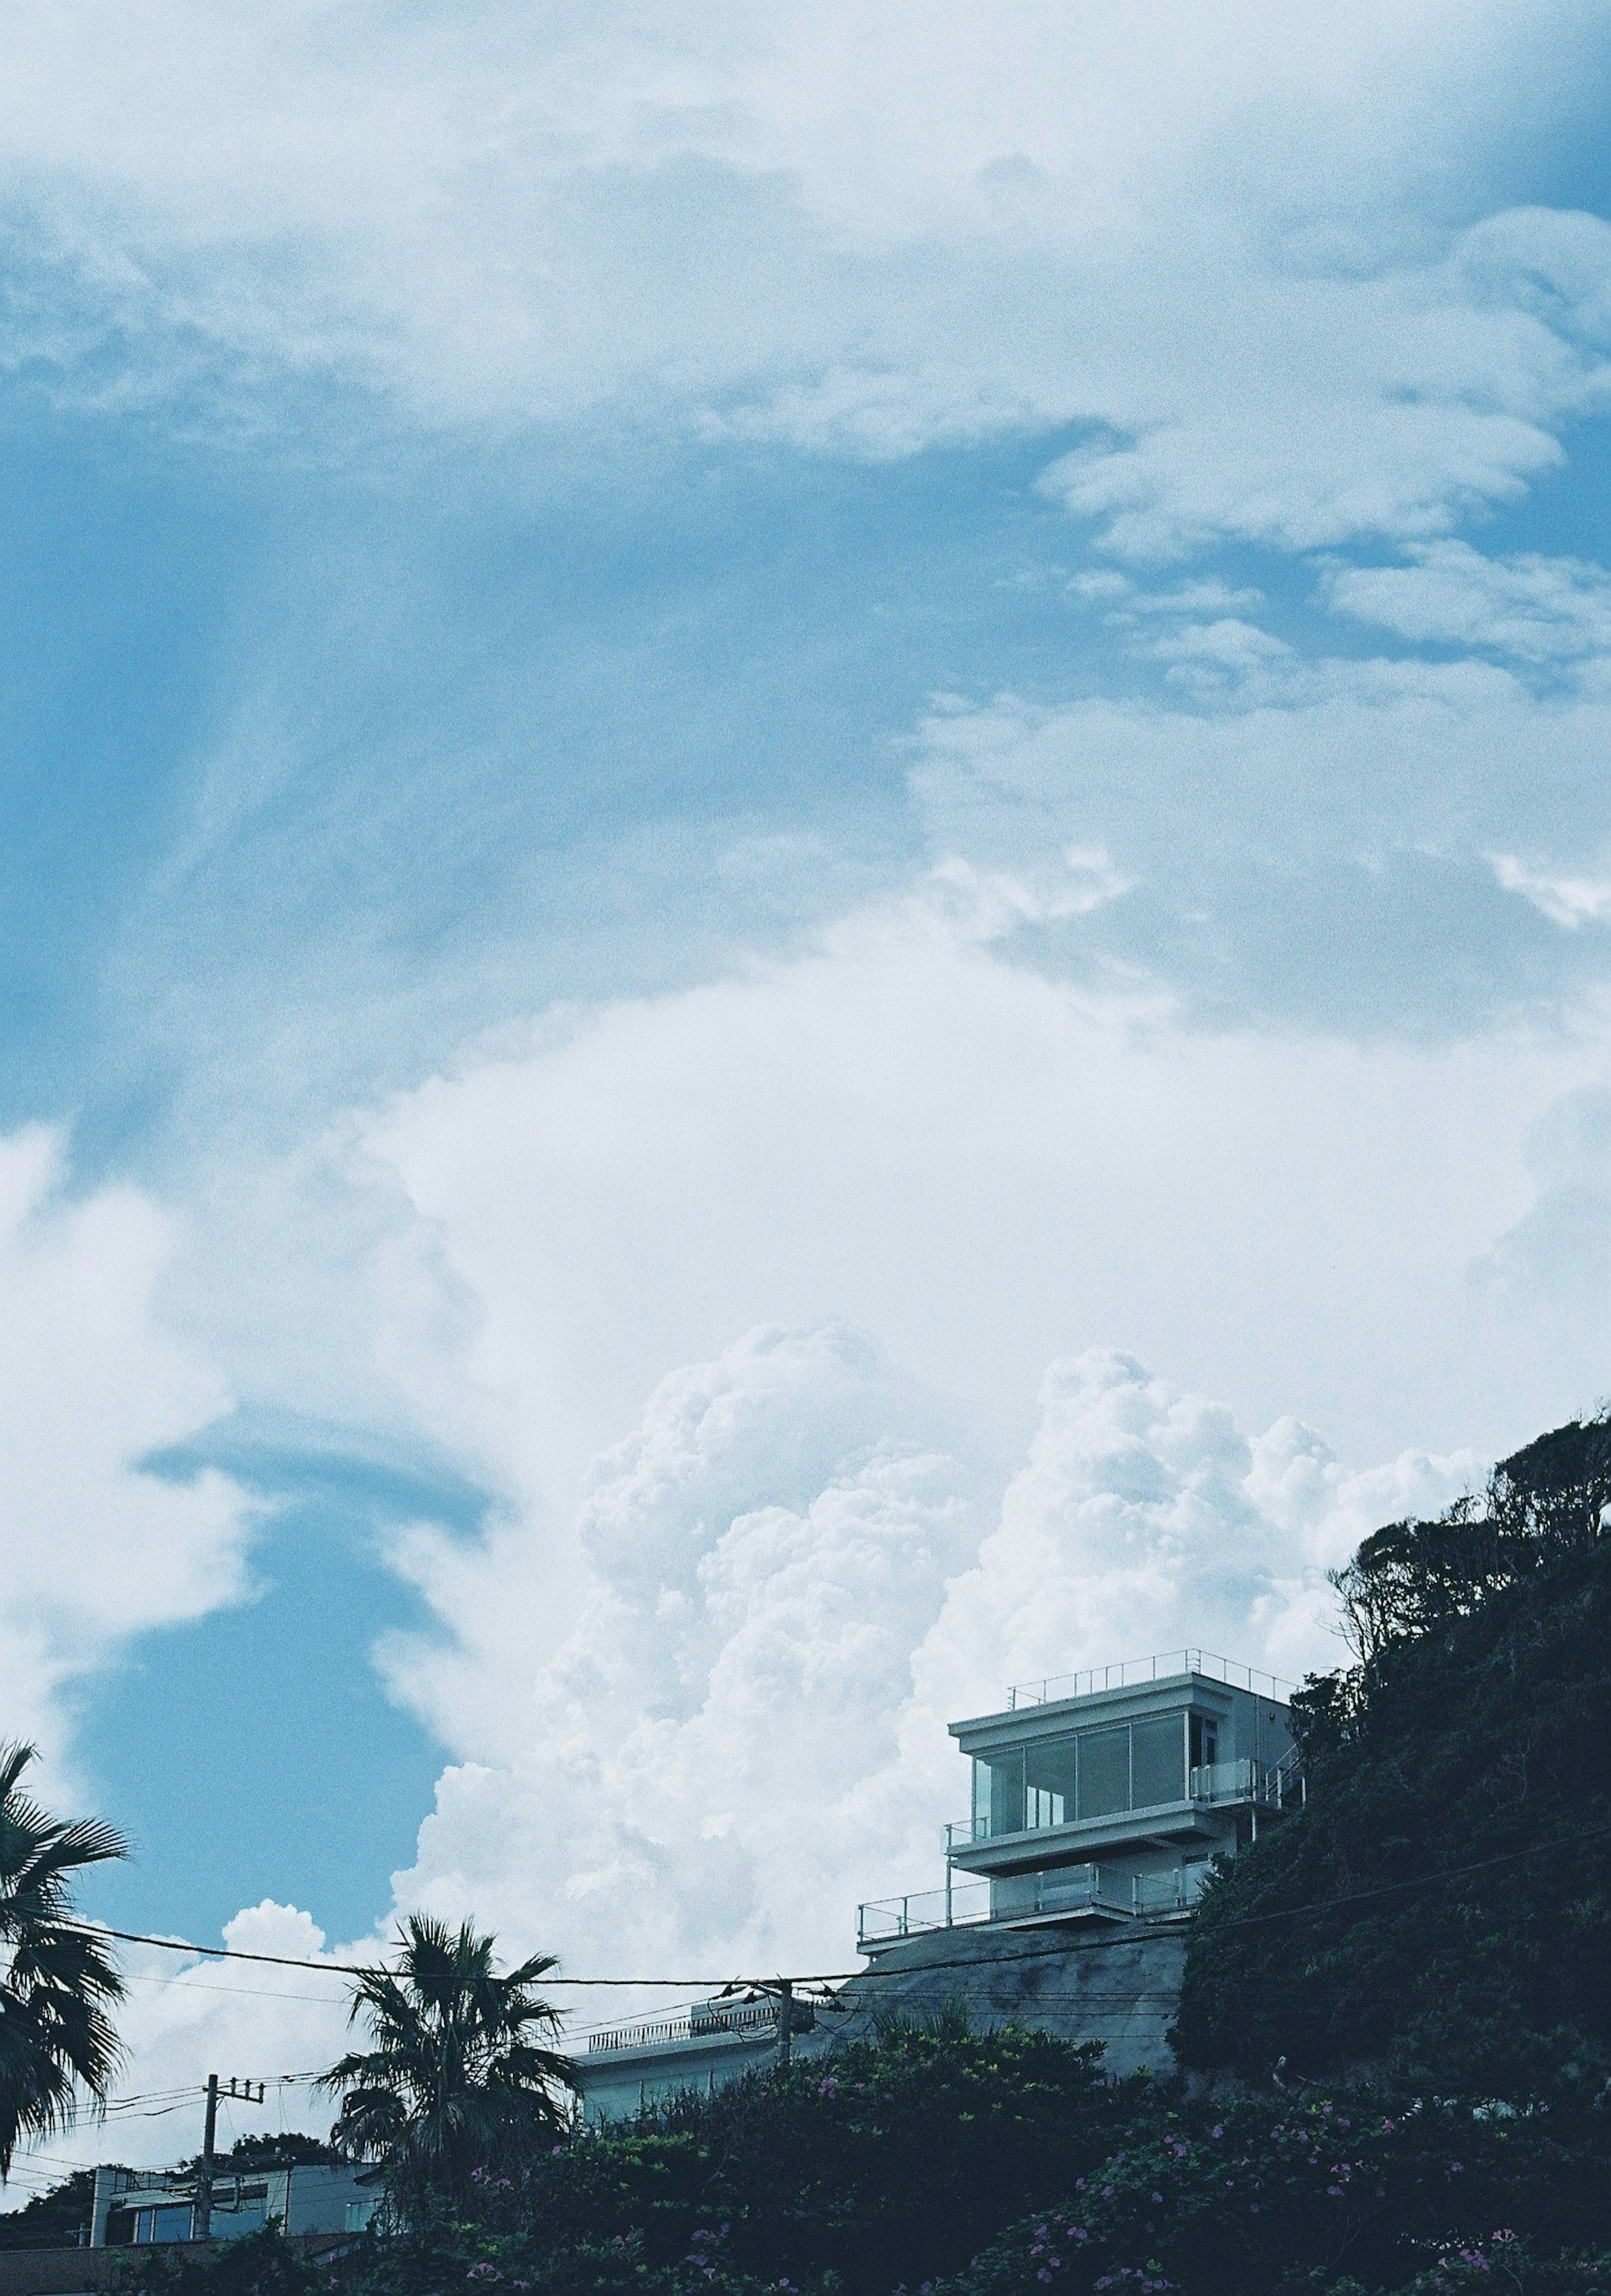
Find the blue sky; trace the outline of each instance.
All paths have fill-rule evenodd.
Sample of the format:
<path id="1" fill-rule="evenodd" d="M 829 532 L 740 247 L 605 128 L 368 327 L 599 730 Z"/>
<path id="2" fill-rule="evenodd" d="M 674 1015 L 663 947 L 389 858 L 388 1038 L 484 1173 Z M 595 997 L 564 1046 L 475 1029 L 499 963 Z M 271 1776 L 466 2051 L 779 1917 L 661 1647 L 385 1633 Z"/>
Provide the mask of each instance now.
<path id="1" fill-rule="evenodd" d="M 426 1902 L 588 1963 L 841 1953 L 854 1897 L 920 1883 L 950 1795 L 943 1715 L 1006 1681 L 1190 1638 L 1293 1670 L 1327 1659 L 1322 1573 L 1375 1520 L 1454 1495 L 1500 1451 L 1610 1390 L 1611 234 L 1605 9 L 1348 5 L 1306 24 L 1264 7 L 894 7 L 551 11 L 281 0 L 244 18 L 41 4 L 20 12 L 0 121 L 0 1275 L 9 1306 L 7 1720 L 140 1843 L 94 1902 L 126 1923 L 184 1931 L 350 1940 Z M 223 2040 L 153 2003 L 135 2057 L 169 2070 Z"/>

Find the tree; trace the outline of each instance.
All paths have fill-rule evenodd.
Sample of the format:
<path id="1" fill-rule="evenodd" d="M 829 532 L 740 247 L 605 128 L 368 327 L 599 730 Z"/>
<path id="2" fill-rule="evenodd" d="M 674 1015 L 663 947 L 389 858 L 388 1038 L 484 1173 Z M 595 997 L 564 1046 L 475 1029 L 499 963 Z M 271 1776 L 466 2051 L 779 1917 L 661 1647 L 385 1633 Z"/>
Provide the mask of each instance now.
<path id="1" fill-rule="evenodd" d="M 556 1964 L 553 1956 L 537 1956 L 503 1975 L 495 1968 L 495 1940 L 464 1923 L 455 1931 L 434 1917 L 415 1915 L 400 1926 L 398 1964 L 360 1970 L 353 1985 L 348 2021 L 366 2021 L 372 2046 L 347 2054 L 322 2078 L 322 2086 L 342 2095 L 332 2140 L 352 2155 L 385 2161 L 393 2194 L 405 2215 L 415 2218 L 437 2202 L 462 2200 L 473 2169 L 489 2168 L 526 2138 L 562 2128 L 561 2095 L 577 2086 L 567 2059 L 533 2037 L 556 2030 L 560 2013 L 531 1989 Z"/>
<path id="2" fill-rule="evenodd" d="M 97 1938 L 73 1919 L 72 1883 L 84 1868 L 128 1854 L 124 1837 L 98 1820 L 60 1821 L 48 1816 L 22 1789 L 21 1781 L 37 1750 L 29 1743 L 0 1745 L 0 2176 L 7 2171 L 19 2140 L 48 2136 L 72 2124 L 81 2088 L 100 2107 L 122 2056 L 109 2012 L 124 1997 L 124 1985 Z"/>

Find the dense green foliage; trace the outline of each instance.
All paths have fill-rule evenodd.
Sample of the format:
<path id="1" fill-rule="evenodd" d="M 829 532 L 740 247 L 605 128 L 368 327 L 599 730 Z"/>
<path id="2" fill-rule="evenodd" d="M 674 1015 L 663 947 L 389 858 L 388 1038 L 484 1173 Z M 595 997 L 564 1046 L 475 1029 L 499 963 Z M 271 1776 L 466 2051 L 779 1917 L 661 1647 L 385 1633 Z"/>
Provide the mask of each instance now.
<path id="1" fill-rule="evenodd" d="M 1245 1852 L 1210 1885 L 1193 1926 L 1176 2042 L 1186 2062 L 1261 2072 L 1282 2058 L 1313 2074 L 1376 2058 L 1437 2089 L 1517 2096 L 1574 2064 L 1585 2081 L 1611 2069 L 1611 1539 L 1599 1534 L 1611 1439 L 1599 1422 L 1556 1431 L 1497 1470 L 1485 1513 L 1461 1506 L 1436 1524 L 1395 1524 L 1367 1542 L 1340 1581 L 1362 1653 L 1354 1671 L 1308 1683 L 1293 1705 L 1307 1773 L 1307 1807 Z"/>
<path id="2" fill-rule="evenodd" d="M 86 1867 L 127 1855 L 127 1843 L 114 1830 L 96 1820 L 62 1821 L 49 1816 L 27 1792 L 22 1781 L 37 1754 L 31 1744 L 0 1745 L 0 2176 L 7 2170 L 19 2141 L 47 2137 L 73 2121 L 82 2091 L 95 2103 L 103 2098 L 120 2054 L 109 2013 L 123 1997 L 124 1985 L 98 1939 L 73 1921 L 73 1886 Z"/>
<path id="3" fill-rule="evenodd" d="M 94 2169 L 76 2170 L 48 2191 L 35 2195 L 21 2209 L 0 2215 L 0 2251 L 53 2248 L 78 2245 L 89 2225 L 93 2204 Z"/>
<path id="4" fill-rule="evenodd" d="M 233 2244 L 217 2265 L 160 2251 L 130 2262 L 151 2296 L 1395 2296 L 1478 2284 L 1538 2296 L 1611 2296 L 1611 2121 L 1600 2100 L 1565 2089 L 1519 2112 L 1480 2103 L 1276 2090 L 1191 2096 L 1180 2083 L 1103 2082 L 1088 2049 L 1020 2030 L 975 2035 L 906 2030 L 655 2112 L 601 2135 L 574 2135 L 527 2161 L 517 2175 L 478 2177 L 465 2205 L 389 2240 L 366 2240 L 342 2263 L 302 2261 L 273 2236 Z"/>
<path id="5" fill-rule="evenodd" d="M 344 2158 L 337 2147 L 326 2140 L 298 2131 L 266 2131 L 241 2136 L 226 2150 L 215 2153 L 216 2169 L 220 2175 L 279 2169 L 301 2165 L 332 2165 Z M 177 2163 L 178 2174 L 193 2174 L 200 2165 L 200 2154 Z"/>

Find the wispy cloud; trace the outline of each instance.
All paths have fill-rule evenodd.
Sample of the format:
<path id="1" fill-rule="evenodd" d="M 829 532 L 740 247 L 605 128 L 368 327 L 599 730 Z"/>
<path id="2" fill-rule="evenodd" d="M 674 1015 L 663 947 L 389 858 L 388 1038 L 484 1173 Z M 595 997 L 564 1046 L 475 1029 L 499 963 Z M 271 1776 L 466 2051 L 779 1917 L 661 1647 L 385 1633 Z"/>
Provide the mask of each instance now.
<path id="1" fill-rule="evenodd" d="M 1489 857 L 1498 882 L 1508 891 L 1519 894 L 1554 923 L 1574 932 L 1587 924 L 1611 921 L 1611 876 L 1578 875 L 1529 863 L 1511 855 L 1495 854 Z"/>
<path id="2" fill-rule="evenodd" d="M 1324 593 L 1335 609 L 1419 643 L 1433 642 L 1508 656 L 1530 664 L 1574 665 L 1611 655 L 1611 575 L 1594 562 L 1532 554 L 1501 559 L 1487 557 L 1465 542 L 1454 538 L 1407 547 L 1408 565 L 1339 570 L 1325 578 Z"/>

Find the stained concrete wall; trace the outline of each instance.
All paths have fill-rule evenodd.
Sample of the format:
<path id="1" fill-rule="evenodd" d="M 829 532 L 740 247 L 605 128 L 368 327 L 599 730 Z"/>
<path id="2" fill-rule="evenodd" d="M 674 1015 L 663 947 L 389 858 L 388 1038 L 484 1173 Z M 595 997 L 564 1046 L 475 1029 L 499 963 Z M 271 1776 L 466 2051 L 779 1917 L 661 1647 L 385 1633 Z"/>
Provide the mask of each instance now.
<path id="1" fill-rule="evenodd" d="M 872 2031 L 877 2013 L 921 2017 L 959 2004 L 976 2029 L 1018 2022 L 1075 2040 L 1102 2042 L 1104 2070 L 1121 2076 L 1141 2070 L 1172 2072 L 1175 2062 L 1165 2037 L 1176 2014 L 1184 1966 L 1185 1938 L 1182 1923 L 1112 1925 L 1086 1922 L 1014 1928 L 983 1926 L 931 1932 L 889 1947 L 841 1988 L 842 2009 L 821 2013 L 816 2030 L 797 2042 L 797 2054 L 812 2054 Z"/>
<path id="2" fill-rule="evenodd" d="M 1018 2022 L 1071 2039 L 1104 2044 L 1103 2070 L 1118 2077 L 1143 2070 L 1167 2074 L 1175 2065 L 1165 2035 L 1175 2018 L 1183 1972 L 1186 1939 L 1182 1923 L 1111 1924 L 1089 1919 L 1014 1927 L 993 1924 L 929 1932 L 889 1947 L 839 1989 L 837 2003 L 818 2005 L 814 2027 L 794 2037 L 793 2052 L 801 2060 L 824 2056 L 850 2041 L 873 2037 L 879 2016 L 927 2017 L 958 2005 L 977 2030 Z M 680 2092 L 713 2090 L 748 2072 L 766 2070 L 777 2059 L 775 2035 L 717 2035 L 580 2056 L 576 2062 L 585 2090 L 585 2116 L 589 2122 L 629 2118 L 642 2106 Z"/>

